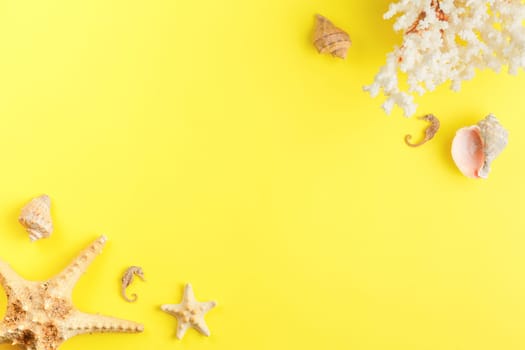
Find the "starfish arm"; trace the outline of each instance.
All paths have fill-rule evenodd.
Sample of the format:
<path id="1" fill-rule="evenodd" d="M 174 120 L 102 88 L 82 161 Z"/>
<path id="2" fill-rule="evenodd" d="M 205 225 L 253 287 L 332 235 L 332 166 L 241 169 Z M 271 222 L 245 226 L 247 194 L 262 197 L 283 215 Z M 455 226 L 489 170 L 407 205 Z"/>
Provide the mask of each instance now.
<path id="1" fill-rule="evenodd" d="M 86 248 L 61 272 L 50 280 L 49 281 L 50 288 L 51 288 L 56 292 L 66 295 L 71 295 L 71 294 L 76 283 L 81 276 L 94 259 L 100 254 L 107 240 L 105 236 L 101 236 L 93 242 Z"/>
<path id="2" fill-rule="evenodd" d="M 105 333 L 109 332 L 126 333 L 138 333 L 144 331 L 144 325 L 135 322 L 102 315 L 84 313 L 79 311 L 76 311 L 66 319 L 64 328 L 65 338 L 68 339 L 71 337 L 82 334 L 91 333 Z"/>
<path id="3" fill-rule="evenodd" d="M 206 336 L 210 336 L 210 332 L 208 327 L 203 318 L 196 323 L 193 327 L 202 334 Z"/>
<path id="4" fill-rule="evenodd" d="M 28 328 L 23 328 L 26 330 L 22 330 L 18 328 L 8 327 L 3 322 L 0 326 L 0 344 L 10 344 L 18 349 L 31 350 L 57 350 L 63 341 L 63 339 L 51 337 L 41 337 L 43 338 L 36 337 L 34 333 Z"/>
<path id="5" fill-rule="evenodd" d="M 199 303 L 200 306 L 203 313 L 205 313 L 209 311 L 215 307 L 217 305 L 215 301 L 211 301 L 209 302 L 205 302 Z"/>
<path id="6" fill-rule="evenodd" d="M 183 303 L 186 302 L 187 302 L 191 303 L 196 301 L 194 294 L 194 292 L 191 284 L 189 283 L 185 285 L 185 286 L 183 294 Z"/>
<path id="7" fill-rule="evenodd" d="M 167 313 L 176 317 L 178 317 L 178 315 L 177 313 L 181 311 L 183 308 L 181 304 L 163 304 L 165 305 L 161 305 L 161 310 Z"/>
<path id="8" fill-rule="evenodd" d="M 183 323 L 179 321 L 178 324 L 176 332 L 176 335 L 177 339 L 181 340 L 184 336 L 187 331 L 190 327 L 190 324 L 186 323 Z"/>
<path id="9" fill-rule="evenodd" d="M 41 340 L 37 340 L 34 344 L 28 345 L 23 344 L 19 344 L 19 346 L 21 346 L 27 350 L 58 350 L 60 346 L 63 342 L 63 340 L 54 341 L 50 342 L 49 340 L 43 339 Z"/>
<path id="10" fill-rule="evenodd" d="M 0 283 L 4 288 L 8 297 L 14 294 L 18 290 L 20 286 L 28 284 L 28 281 L 26 281 L 21 277 L 13 270 L 9 264 L 1 260 L 0 261 Z"/>
<path id="11" fill-rule="evenodd" d="M 0 324 L 0 344 L 7 343 L 11 342 L 8 337 L 8 331 L 6 327 L 2 324 L 1 326 Z"/>
<path id="12" fill-rule="evenodd" d="M 181 318 L 181 314 L 180 313 L 185 308 L 180 304 L 163 304 L 165 305 L 161 305 L 161 310 L 173 316 L 177 319 L 177 325 L 176 336 L 178 340 L 182 339 L 187 331 L 190 327 L 190 325 L 188 322 L 184 322 Z"/>
<path id="13" fill-rule="evenodd" d="M 58 345 L 54 347 L 50 348 L 48 344 L 36 344 L 34 348 L 27 348 L 27 350 L 56 350 L 58 349 Z"/>

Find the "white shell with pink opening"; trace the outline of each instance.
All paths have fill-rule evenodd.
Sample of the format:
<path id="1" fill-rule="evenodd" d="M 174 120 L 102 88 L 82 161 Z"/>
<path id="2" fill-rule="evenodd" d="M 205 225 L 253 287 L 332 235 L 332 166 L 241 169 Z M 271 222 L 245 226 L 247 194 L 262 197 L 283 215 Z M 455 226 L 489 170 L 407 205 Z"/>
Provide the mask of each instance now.
<path id="1" fill-rule="evenodd" d="M 494 115 L 490 114 L 476 125 L 459 129 L 452 143 L 452 157 L 459 170 L 466 176 L 472 178 L 487 178 L 490 171 L 492 162 L 501 153 L 508 143 L 508 131 L 503 128 Z"/>

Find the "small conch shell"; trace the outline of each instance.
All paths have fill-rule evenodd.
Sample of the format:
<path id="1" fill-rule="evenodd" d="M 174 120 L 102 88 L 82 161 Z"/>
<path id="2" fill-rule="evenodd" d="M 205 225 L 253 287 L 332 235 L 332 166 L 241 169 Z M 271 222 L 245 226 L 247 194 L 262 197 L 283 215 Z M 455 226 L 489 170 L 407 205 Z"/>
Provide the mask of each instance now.
<path id="1" fill-rule="evenodd" d="M 30 240 L 34 241 L 42 238 L 46 238 L 50 236 L 53 230 L 53 226 L 50 211 L 51 202 L 49 196 L 45 195 L 42 195 L 33 199 L 25 206 L 24 206 L 18 219 L 21 225 L 25 227 L 29 235 Z"/>
<path id="2" fill-rule="evenodd" d="M 492 162 L 501 153 L 508 143 L 508 131 L 502 127 L 494 115 L 491 114 L 473 126 L 462 128 L 458 130 L 452 144 L 452 157 L 458 168 L 465 176 L 473 178 L 487 178 L 490 171 Z"/>
<path id="3" fill-rule="evenodd" d="M 317 16 L 316 14 L 317 22 L 314 35 L 314 45 L 320 53 L 329 53 L 337 57 L 344 59 L 346 58 L 348 50 L 351 45 L 351 41 L 349 35 L 341 29 L 333 25 L 333 23 L 326 18 L 318 14 Z"/>

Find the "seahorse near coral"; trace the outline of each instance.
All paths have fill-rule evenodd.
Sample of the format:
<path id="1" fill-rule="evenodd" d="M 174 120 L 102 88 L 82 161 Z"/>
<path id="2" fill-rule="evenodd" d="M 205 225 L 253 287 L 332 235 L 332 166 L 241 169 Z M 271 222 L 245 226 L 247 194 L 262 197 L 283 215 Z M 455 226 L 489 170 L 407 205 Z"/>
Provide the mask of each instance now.
<path id="1" fill-rule="evenodd" d="M 425 133 L 425 138 L 421 141 L 417 143 L 413 144 L 414 143 L 410 143 L 411 135 L 406 135 L 405 137 L 405 141 L 408 146 L 413 147 L 417 147 L 422 145 L 432 139 L 440 128 L 440 123 L 438 119 L 433 115 L 429 114 L 418 118 L 419 119 L 428 121 L 431 124 L 426 128 Z"/>

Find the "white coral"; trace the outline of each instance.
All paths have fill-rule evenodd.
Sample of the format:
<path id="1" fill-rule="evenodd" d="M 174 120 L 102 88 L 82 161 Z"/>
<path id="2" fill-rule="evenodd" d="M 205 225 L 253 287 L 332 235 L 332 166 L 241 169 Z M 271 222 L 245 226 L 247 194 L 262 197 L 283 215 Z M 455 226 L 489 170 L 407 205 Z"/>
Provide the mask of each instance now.
<path id="1" fill-rule="evenodd" d="M 388 19 L 398 16 L 393 29 L 404 32 L 402 47 L 395 47 L 393 52 L 388 54 L 386 63 L 380 70 L 372 84 L 363 88 L 375 97 L 382 89 L 387 99 L 382 107 L 388 115 L 396 104 L 403 109 L 406 116 L 414 115 L 416 108 L 412 93 L 423 94 L 450 80 L 452 90 L 459 91 L 462 81 L 472 79 L 475 74 L 475 69 L 489 68 L 497 72 L 506 64 L 510 74 L 517 74 L 519 68 L 525 68 L 525 5 L 522 0 L 402 0 L 391 4 L 383 18 Z M 409 87 L 408 91 L 401 91 L 398 81 L 398 73 L 406 73 L 407 81 Z"/>

